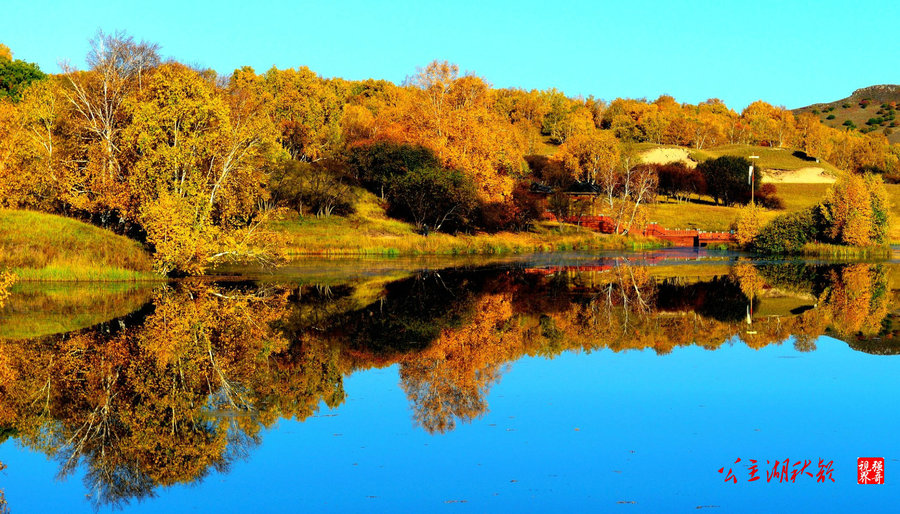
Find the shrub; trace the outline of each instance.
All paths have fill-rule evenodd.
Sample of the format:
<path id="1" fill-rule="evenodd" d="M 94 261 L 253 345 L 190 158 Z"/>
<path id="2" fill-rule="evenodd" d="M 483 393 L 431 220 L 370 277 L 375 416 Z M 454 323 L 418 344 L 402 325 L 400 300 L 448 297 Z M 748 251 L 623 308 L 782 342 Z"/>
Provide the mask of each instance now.
<path id="1" fill-rule="evenodd" d="M 776 196 L 777 190 L 775 186 L 769 182 L 761 185 L 756 193 L 756 202 L 763 207 L 770 209 L 776 209 L 781 210 L 785 208 L 784 203 L 781 198 Z"/>
<path id="2" fill-rule="evenodd" d="M 829 114 L 826 118 L 828 120 L 833 120 L 837 117 L 833 114 Z"/>
<path id="3" fill-rule="evenodd" d="M 513 189 L 511 201 L 500 203 L 494 203 L 486 205 L 481 208 L 480 224 L 482 228 L 489 231 L 510 230 L 526 230 L 532 226 L 534 221 L 540 218 L 541 214 L 546 210 L 546 200 L 543 196 L 531 193 L 528 183 L 522 182 Z"/>
<path id="4" fill-rule="evenodd" d="M 797 212 L 781 215 L 777 217 L 765 226 L 753 240 L 752 247 L 755 251 L 767 254 L 784 254 L 797 253 L 805 245 L 816 240 L 821 230 L 821 219 L 817 207 L 812 207 Z"/>
<path id="5" fill-rule="evenodd" d="M 270 188 L 273 200 L 277 205 L 291 209 L 302 215 L 309 213 L 317 216 L 346 215 L 353 212 L 355 199 L 346 177 L 338 171 L 319 164 L 291 160 L 281 163 L 271 175 Z"/>
<path id="6" fill-rule="evenodd" d="M 421 167 L 414 169 L 403 175 L 392 178 L 386 188 L 386 198 L 389 203 L 388 215 L 410 221 L 415 224 L 418 230 L 426 234 L 430 231 L 438 231 L 455 232 L 469 226 L 471 222 L 469 217 L 478 204 L 473 183 L 459 171 L 437 167 Z"/>

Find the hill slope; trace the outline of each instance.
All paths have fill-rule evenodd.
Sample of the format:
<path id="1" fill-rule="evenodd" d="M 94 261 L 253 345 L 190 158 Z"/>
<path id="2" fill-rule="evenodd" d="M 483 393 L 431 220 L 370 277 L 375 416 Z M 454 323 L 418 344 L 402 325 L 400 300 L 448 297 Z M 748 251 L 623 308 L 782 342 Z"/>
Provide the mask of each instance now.
<path id="1" fill-rule="evenodd" d="M 890 143 L 900 143 L 900 119 L 895 119 L 897 107 L 900 102 L 900 85 L 888 85 L 871 86 L 855 90 L 849 97 L 831 102 L 814 104 L 792 110 L 796 114 L 803 112 L 810 112 L 818 116 L 823 123 L 831 127 L 842 127 L 849 120 L 857 130 L 872 131 L 879 131 L 886 134 Z"/>
<path id="2" fill-rule="evenodd" d="M 158 278 L 151 273 L 151 262 L 149 254 L 137 242 L 104 229 L 69 218 L 32 211 L 0 209 L 0 268 L 8 267 L 23 280 L 130 280 Z"/>

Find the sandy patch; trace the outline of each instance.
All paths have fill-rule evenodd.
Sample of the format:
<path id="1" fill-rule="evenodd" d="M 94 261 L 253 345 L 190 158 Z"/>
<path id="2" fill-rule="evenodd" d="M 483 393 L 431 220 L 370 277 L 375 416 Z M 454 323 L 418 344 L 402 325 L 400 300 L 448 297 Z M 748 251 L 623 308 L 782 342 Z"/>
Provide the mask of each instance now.
<path id="1" fill-rule="evenodd" d="M 836 177 L 828 173 L 825 169 L 818 167 L 806 167 L 795 170 L 763 170 L 761 183 L 826 183 L 830 184 L 836 182 Z"/>
<path id="2" fill-rule="evenodd" d="M 681 162 L 691 168 L 696 167 L 696 162 L 690 159 L 688 150 L 680 148 L 655 148 L 646 151 L 641 154 L 641 162 L 649 164 L 666 164 L 674 162 Z"/>

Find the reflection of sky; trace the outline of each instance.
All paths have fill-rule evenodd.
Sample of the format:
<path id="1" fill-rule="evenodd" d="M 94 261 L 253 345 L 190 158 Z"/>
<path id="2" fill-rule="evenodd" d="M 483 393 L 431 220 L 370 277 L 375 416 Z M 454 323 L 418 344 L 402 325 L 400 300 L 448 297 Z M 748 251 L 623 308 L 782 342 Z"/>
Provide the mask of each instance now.
<path id="1" fill-rule="evenodd" d="M 720 506 L 717 512 L 752 511 L 776 507 L 778 511 L 846 510 L 894 506 L 900 481 L 900 446 L 896 393 L 900 388 L 899 359 L 854 352 L 838 340 L 822 337 L 815 352 L 798 354 L 789 343 L 753 351 L 740 343 L 714 351 L 680 347 L 662 358 L 651 352 L 564 354 L 552 360 L 527 358 L 517 361 L 489 394 L 490 413 L 470 424 L 459 424 L 453 433 L 432 436 L 412 425 L 410 408 L 399 385 L 395 367 L 358 373 L 346 379 L 347 403 L 301 423 L 284 420 L 263 435 L 263 443 L 227 474 L 211 474 L 198 485 L 159 490 L 159 498 L 132 506 L 126 511 L 168 512 L 174 511 L 233 512 L 316 510 L 395 510 L 455 508 L 478 511 L 505 509 L 536 510 L 568 508 L 694 511 L 697 506 Z M 10 466 L 0 478 L 13 512 L 90 511 L 79 476 L 55 483 L 56 464 L 37 453 L 20 451 L 10 440 L 0 448 L 0 459 Z M 765 461 L 811 459 L 814 467 L 819 457 L 833 461 L 835 483 L 818 483 L 806 476 L 795 483 L 766 483 Z M 856 457 L 885 457 L 886 485 L 856 485 Z M 748 484 L 745 463 L 750 458 L 760 459 L 760 480 Z M 732 467 L 740 482 L 725 484 L 717 469 Z"/>

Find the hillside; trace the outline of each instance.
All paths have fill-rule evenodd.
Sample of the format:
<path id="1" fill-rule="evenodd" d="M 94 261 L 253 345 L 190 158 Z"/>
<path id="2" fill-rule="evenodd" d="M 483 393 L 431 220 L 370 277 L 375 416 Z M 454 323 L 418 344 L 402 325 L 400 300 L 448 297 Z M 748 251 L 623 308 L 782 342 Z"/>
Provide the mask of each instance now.
<path id="1" fill-rule="evenodd" d="M 9 268 L 22 280 L 44 280 L 67 281 L 97 280 L 102 281 L 157 279 L 156 275 L 152 274 L 150 256 L 139 243 L 101 228 L 69 218 L 31 211 L 0 209 L 0 268 Z"/>
<path id="2" fill-rule="evenodd" d="M 841 172 L 828 162 L 811 159 L 801 152 L 786 148 L 777 148 L 739 144 L 727 145 L 701 150 L 697 150 L 669 145 L 659 145 L 643 143 L 636 146 L 641 152 L 642 162 L 662 164 L 673 162 L 682 162 L 691 167 L 702 161 L 727 155 L 748 158 L 752 155 L 760 156 L 755 165 L 761 170 L 763 182 L 784 183 L 833 183 Z"/>
<path id="3" fill-rule="evenodd" d="M 803 112 L 810 112 L 818 116 L 825 125 L 836 128 L 844 127 L 848 120 L 856 130 L 869 131 L 879 131 L 886 134 L 890 143 L 900 143 L 900 120 L 895 119 L 897 106 L 900 101 L 900 85 L 876 85 L 855 90 L 849 97 L 831 102 L 814 104 L 792 110 L 796 114 Z"/>

